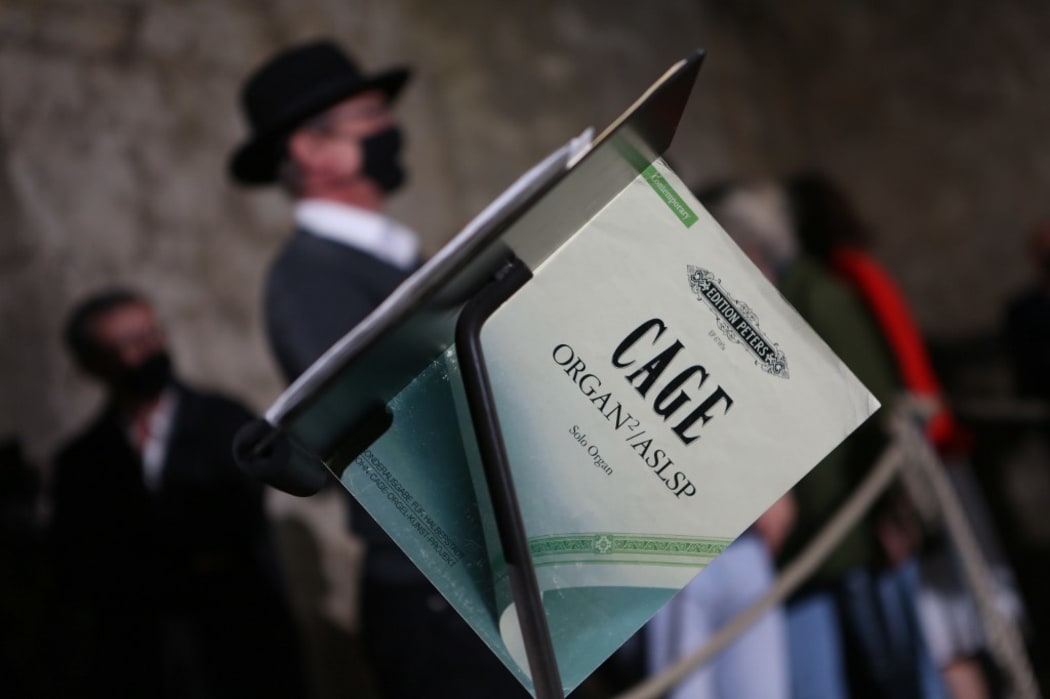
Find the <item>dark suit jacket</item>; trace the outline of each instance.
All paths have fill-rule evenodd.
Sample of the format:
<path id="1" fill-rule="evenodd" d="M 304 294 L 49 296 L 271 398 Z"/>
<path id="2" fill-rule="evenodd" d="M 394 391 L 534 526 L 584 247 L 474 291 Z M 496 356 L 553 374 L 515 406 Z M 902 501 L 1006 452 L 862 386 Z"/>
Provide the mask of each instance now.
<path id="1" fill-rule="evenodd" d="M 52 537 L 58 605 L 58 644 L 77 695 L 173 696 L 174 680 L 163 676 L 173 654 L 199 674 L 191 681 L 207 687 L 212 697 L 243 696 L 261 691 L 264 696 L 294 696 L 298 693 L 299 661 L 295 635 L 263 509 L 261 488 L 237 469 L 230 449 L 235 431 L 253 416 L 245 407 L 219 395 L 200 393 L 181 386 L 159 488 L 151 493 L 143 484 L 141 460 L 128 442 L 122 422 L 113 407 L 107 407 L 87 429 L 61 449 L 54 463 Z"/>
<path id="2" fill-rule="evenodd" d="M 410 274 L 362 251 L 300 230 L 295 232 L 273 264 L 267 281 L 265 304 L 267 330 L 272 350 L 287 380 L 293 381 L 331 346 L 362 320 L 390 294 Z M 369 547 L 364 572 L 366 579 L 400 583 L 420 583 L 425 579 L 354 498 L 349 498 L 354 531 L 365 540 Z"/>
<path id="3" fill-rule="evenodd" d="M 447 606 L 426 579 L 360 505 L 348 495 L 354 531 L 367 543 L 362 595 L 362 642 L 379 687 L 380 697 L 526 697 L 524 690 L 453 609 Z M 407 277 L 408 273 L 353 248 L 297 230 L 273 264 L 266 287 L 266 321 L 271 347 L 288 381 L 293 380 L 375 308 Z"/>
<path id="4" fill-rule="evenodd" d="M 295 232 L 273 263 L 266 283 L 265 302 L 266 327 L 271 348 L 286 379 L 291 383 L 331 346 L 371 312 L 408 276 L 407 272 L 354 248 L 300 230 Z"/>

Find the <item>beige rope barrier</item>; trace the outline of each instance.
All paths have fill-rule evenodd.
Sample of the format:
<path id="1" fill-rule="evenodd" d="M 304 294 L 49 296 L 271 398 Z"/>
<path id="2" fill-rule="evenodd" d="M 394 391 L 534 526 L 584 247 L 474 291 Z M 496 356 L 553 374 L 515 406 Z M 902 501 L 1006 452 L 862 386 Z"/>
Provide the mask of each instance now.
<path id="1" fill-rule="evenodd" d="M 727 647 L 741 633 L 770 609 L 784 600 L 809 578 L 826 557 L 865 514 L 894 479 L 901 465 L 902 455 L 898 447 L 891 445 L 884 452 L 870 473 L 810 544 L 793 560 L 777 579 L 772 587 L 757 601 L 712 635 L 708 643 L 693 653 L 680 659 L 659 674 L 650 677 L 635 687 L 619 695 L 615 699 L 655 699 L 679 683 L 695 670 Z"/>
<path id="2" fill-rule="evenodd" d="M 899 443 L 903 445 L 908 455 L 908 465 L 922 474 L 930 488 L 952 542 L 959 555 L 966 581 L 973 595 L 986 637 L 988 650 L 1004 672 L 1009 684 L 1009 696 L 1015 699 L 1039 699 L 1041 695 L 1019 629 L 996 606 L 992 575 L 969 519 L 943 465 L 915 423 L 898 414 L 894 419 L 892 428 Z"/>
<path id="3" fill-rule="evenodd" d="M 712 635 L 707 644 L 615 698 L 620 699 L 657 699 L 723 650 L 772 607 L 782 602 L 810 577 L 824 559 L 867 512 L 879 497 L 900 473 L 903 463 L 910 466 L 909 480 L 920 474 L 929 485 L 933 500 L 958 551 L 988 639 L 989 650 L 1006 674 L 1013 699 L 1042 699 L 1018 628 L 1001 614 L 995 605 L 991 573 L 978 544 L 975 534 L 941 462 L 907 413 L 899 411 L 890 424 L 896 437 L 868 475 L 811 543 L 793 560 L 761 598 Z"/>

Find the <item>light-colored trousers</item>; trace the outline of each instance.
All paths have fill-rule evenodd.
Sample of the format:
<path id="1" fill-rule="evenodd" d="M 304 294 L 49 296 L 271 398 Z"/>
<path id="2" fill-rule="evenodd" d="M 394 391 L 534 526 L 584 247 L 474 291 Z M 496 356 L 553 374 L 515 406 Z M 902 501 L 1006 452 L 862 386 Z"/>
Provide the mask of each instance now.
<path id="1" fill-rule="evenodd" d="M 731 545 L 692 581 L 647 624 L 646 631 L 647 666 L 649 673 L 654 674 L 679 658 L 700 648 L 711 635 L 765 593 L 774 580 L 775 572 L 766 547 L 758 536 L 747 532 Z M 700 667 L 669 693 L 668 699 L 787 699 L 790 694 L 790 683 L 786 625 L 782 608 L 776 607 L 756 622 L 731 645 L 705 665 Z"/>

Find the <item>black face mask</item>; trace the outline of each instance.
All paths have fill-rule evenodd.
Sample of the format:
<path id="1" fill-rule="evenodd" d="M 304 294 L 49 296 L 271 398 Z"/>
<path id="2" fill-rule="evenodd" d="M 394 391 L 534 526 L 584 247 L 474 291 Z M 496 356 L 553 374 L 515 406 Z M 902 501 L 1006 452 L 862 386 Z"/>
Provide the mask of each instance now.
<path id="1" fill-rule="evenodd" d="M 403 142 L 401 129 L 396 126 L 392 126 L 361 140 L 364 156 L 363 172 L 387 193 L 392 193 L 402 186 L 405 180 L 405 173 L 399 162 L 399 157 Z"/>
<path id="2" fill-rule="evenodd" d="M 149 399 L 157 397 L 164 389 L 173 377 L 171 357 L 165 352 L 160 352 L 151 356 L 141 363 L 133 367 L 125 368 L 113 377 L 114 387 L 122 394 L 126 396 L 141 399 Z"/>

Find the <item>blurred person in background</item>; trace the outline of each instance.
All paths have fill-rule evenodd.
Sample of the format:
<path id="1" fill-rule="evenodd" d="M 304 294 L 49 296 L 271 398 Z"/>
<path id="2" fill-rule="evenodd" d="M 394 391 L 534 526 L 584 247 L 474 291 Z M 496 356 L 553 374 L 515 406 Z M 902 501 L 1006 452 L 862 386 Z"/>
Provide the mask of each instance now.
<path id="1" fill-rule="evenodd" d="M 703 647 L 717 631 L 760 599 L 773 585 L 776 577 L 775 560 L 795 523 L 798 507 L 791 492 L 782 496 L 724 551 L 688 584 L 643 627 L 641 646 L 644 650 L 646 674 L 656 674 Z M 786 699 L 791 696 L 790 662 L 784 605 L 775 605 L 723 650 L 697 669 L 669 692 L 666 699 Z M 728 183 L 692 189 L 705 208 L 712 206 L 730 189 Z M 762 672 L 753 672 L 754 667 L 762 667 Z"/>
<path id="2" fill-rule="evenodd" d="M 400 189 L 406 178 L 401 162 L 403 134 L 391 108 L 410 76 L 409 69 L 398 67 L 373 75 L 365 74 L 353 59 L 331 41 L 316 41 L 292 47 L 271 58 L 248 78 L 242 93 L 242 108 L 253 132 L 231 157 L 230 170 L 235 182 L 245 186 L 280 185 L 294 201 L 294 231 L 269 270 L 265 292 L 265 321 L 271 349 L 285 378 L 291 382 L 386 298 L 420 263 L 419 242 L 416 233 L 382 213 L 389 196 Z"/>
<path id="3" fill-rule="evenodd" d="M 781 498 L 656 614 L 643 629 L 648 674 L 656 674 L 675 662 L 699 650 L 721 628 L 760 599 L 772 586 L 776 576 L 774 558 L 793 525 L 796 507 L 791 493 Z M 791 695 L 790 669 L 784 608 L 778 604 L 764 614 L 722 651 L 687 677 L 667 694 L 667 699 L 788 699 Z"/>
<path id="4" fill-rule="evenodd" d="M 813 170 L 786 177 L 785 185 L 790 201 L 793 221 L 803 251 L 858 294 L 877 325 L 891 355 L 899 380 L 911 395 L 928 405 L 930 415 L 926 421 L 927 436 L 942 453 L 963 453 L 968 450 L 970 438 L 955 419 L 946 401 L 916 321 L 905 298 L 890 275 L 869 252 L 872 234 L 844 192 L 825 175 Z"/>
<path id="5" fill-rule="evenodd" d="M 999 611 L 1019 623 L 1025 615 L 1011 567 L 1006 562 L 987 506 L 969 462 L 973 439 L 953 417 L 920 331 L 907 302 L 891 276 L 869 252 L 872 234 L 847 196 L 830 178 L 818 172 L 799 172 L 785 180 L 800 241 L 807 252 L 858 293 L 878 325 L 895 364 L 897 376 L 910 396 L 923 406 L 926 436 L 947 467 L 949 476 L 970 519 L 993 578 Z M 922 522 L 900 489 L 877 522 L 877 529 L 892 566 L 902 565 L 909 586 L 917 587 L 919 620 L 935 660 L 953 697 L 977 698 L 991 696 L 993 689 L 984 667 L 987 657 L 981 622 L 950 538 L 936 523 Z M 1050 254 L 1050 229 L 1046 230 L 1045 251 Z"/>
<path id="6" fill-rule="evenodd" d="M 280 185 L 294 202 L 294 232 L 268 272 L 265 295 L 265 318 L 271 350 L 286 379 L 291 382 L 373 310 L 421 263 L 418 235 L 382 212 L 389 198 L 406 180 L 400 158 L 403 134 L 391 108 L 411 74 L 407 68 L 394 68 L 369 76 L 337 44 L 324 40 L 294 46 L 269 59 L 248 78 L 242 93 L 242 108 L 251 127 L 250 137 L 234 153 L 229 167 L 234 180 L 244 186 Z M 525 690 L 362 507 L 349 497 L 352 529 L 366 544 L 360 608 L 362 644 L 383 697 L 526 697 Z M 317 463 L 317 477 L 293 484 L 289 492 L 305 494 L 322 489 L 328 476 Z"/>
<path id="7" fill-rule="evenodd" d="M 793 697 L 851 697 L 938 698 L 946 696 L 918 629 L 911 597 L 895 581 L 895 571 L 885 568 L 874 515 L 862 519 L 824 561 L 809 581 L 788 600 L 787 613 Z M 801 250 L 795 230 L 790 202 L 784 189 L 772 181 L 722 186 L 705 192 L 702 201 L 746 254 L 887 409 L 901 392 L 892 360 L 873 320 L 857 295 Z M 887 441 L 877 418 L 867 421 L 819 463 L 791 492 L 797 504 L 797 520 L 786 538 L 778 560 L 784 565 L 800 553 L 873 467 Z"/>
<path id="8" fill-rule="evenodd" d="M 253 416 L 242 404 L 220 394 L 197 391 L 176 378 L 165 335 L 149 302 L 137 292 L 114 288 L 88 296 L 73 309 L 65 327 L 65 342 L 77 366 L 106 389 L 106 404 L 88 426 L 61 448 L 53 464 L 51 537 L 56 591 L 56 667 L 62 676 L 60 696 L 153 697 L 307 697 L 300 672 L 297 641 L 262 504 L 262 487 L 237 469 L 230 448 L 236 430 Z"/>

